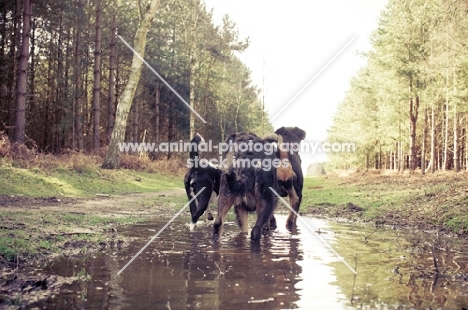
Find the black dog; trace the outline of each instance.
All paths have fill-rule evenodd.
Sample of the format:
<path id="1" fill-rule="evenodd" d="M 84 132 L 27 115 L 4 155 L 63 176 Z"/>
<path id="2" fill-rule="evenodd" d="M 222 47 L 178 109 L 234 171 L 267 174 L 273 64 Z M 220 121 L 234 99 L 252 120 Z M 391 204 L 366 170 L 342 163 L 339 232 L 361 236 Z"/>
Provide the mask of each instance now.
<path id="1" fill-rule="evenodd" d="M 205 143 L 203 137 L 196 133 L 191 142 L 192 146 L 190 152 L 190 161 L 191 165 L 184 178 L 184 183 L 187 196 L 189 201 L 204 187 L 206 188 L 190 203 L 191 221 L 191 231 L 195 227 L 201 215 L 208 209 L 206 216 L 208 220 L 213 220 L 213 216 L 209 207 L 210 200 L 212 202 L 219 193 L 220 184 L 221 170 L 213 166 L 201 167 L 199 163 L 200 156 L 199 158 L 198 148 L 201 143 Z"/>
<path id="2" fill-rule="evenodd" d="M 240 228 L 245 232 L 247 231 L 247 220 L 249 212 L 256 211 L 257 215 L 257 220 L 251 232 L 251 239 L 255 241 L 259 241 L 263 227 L 273 218 L 273 213 L 277 203 L 277 197 L 269 188 L 277 189 L 277 172 L 275 167 L 271 164 L 274 160 L 278 160 L 278 151 L 266 152 L 264 151 L 272 148 L 268 141 L 261 139 L 253 133 L 248 132 L 244 132 L 230 135 L 225 143 L 233 143 L 231 148 L 227 154 L 227 167 L 222 174 L 218 203 L 218 214 L 214 223 L 213 240 L 217 241 L 222 231 L 222 227 L 226 216 L 233 204 L 234 206 Z M 253 145 L 261 146 L 261 148 L 250 147 L 246 148 L 240 146 Z"/>
<path id="3" fill-rule="evenodd" d="M 286 169 L 278 169 L 278 193 L 283 197 L 289 196 L 290 204 L 294 211 L 290 211 L 286 224 L 287 228 L 292 228 L 296 223 L 297 218 L 296 213 L 298 213 L 302 199 L 302 192 L 304 180 L 301 167 L 301 159 L 298 153 L 300 142 L 305 139 L 306 133 L 305 131 L 297 127 L 281 127 L 274 132 L 278 135 L 278 144 L 282 143 L 284 147 L 279 149 L 279 157 L 283 160 L 289 160 L 290 164 Z"/>

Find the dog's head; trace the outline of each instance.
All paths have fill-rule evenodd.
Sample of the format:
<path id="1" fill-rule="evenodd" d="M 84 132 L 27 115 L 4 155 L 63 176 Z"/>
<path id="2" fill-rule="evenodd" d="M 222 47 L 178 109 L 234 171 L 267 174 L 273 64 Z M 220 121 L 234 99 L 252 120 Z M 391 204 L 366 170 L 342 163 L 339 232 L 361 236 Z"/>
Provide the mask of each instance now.
<path id="1" fill-rule="evenodd" d="M 236 133 L 232 133 L 225 139 L 224 143 L 230 146 L 234 143 L 241 143 L 243 142 L 248 143 L 248 141 L 254 138 L 259 138 L 254 133 L 250 132 L 240 132 Z M 232 153 L 230 147 L 227 151 L 223 151 L 223 155 L 224 157 L 229 156 L 229 153 Z"/>
<path id="2" fill-rule="evenodd" d="M 192 139 L 191 142 L 192 147 L 190 149 L 189 155 L 191 159 L 194 159 L 196 157 L 200 157 L 198 150 L 201 144 L 205 143 L 205 141 L 203 137 L 198 133 L 196 133 Z M 196 146 L 192 145 L 195 144 Z"/>
<path id="3" fill-rule="evenodd" d="M 194 143 L 198 145 L 199 144 L 205 142 L 204 138 L 198 133 L 195 133 L 194 137 L 192 138 L 191 143 Z"/>
<path id="4" fill-rule="evenodd" d="M 281 127 L 275 131 L 276 134 L 281 135 L 283 141 L 287 143 L 299 143 L 303 140 L 305 139 L 306 133 L 305 131 L 297 127 Z"/>

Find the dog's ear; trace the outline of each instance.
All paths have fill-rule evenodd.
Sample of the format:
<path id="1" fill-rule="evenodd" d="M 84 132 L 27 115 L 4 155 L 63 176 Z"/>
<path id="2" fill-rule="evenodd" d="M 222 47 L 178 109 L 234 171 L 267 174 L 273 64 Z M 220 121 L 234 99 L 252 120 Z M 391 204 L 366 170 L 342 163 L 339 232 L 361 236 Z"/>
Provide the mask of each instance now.
<path id="1" fill-rule="evenodd" d="M 238 134 L 239 133 L 231 133 L 225 140 L 226 143 L 229 143 L 229 141 L 234 141 L 236 138 Z"/>
<path id="2" fill-rule="evenodd" d="M 280 135 L 282 135 L 286 130 L 286 129 L 283 125 L 283 127 L 277 129 L 274 133 Z"/>
<path id="3" fill-rule="evenodd" d="M 307 133 L 303 130 L 297 127 L 281 127 L 275 131 L 275 133 L 282 136 L 284 141 L 288 143 L 294 143 L 292 142 L 298 143 L 305 138 L 306 134 Z"/>
<path id="4" fill-rule="evenodd" d="M 290 129 L 290 133 L 291 132 L 301 140 L 297 141 L 300 142 L 300 141 L 305 139 L 306 135 L 306 132 L 303 130 L 297 127 L 293 127 L 295 128 Z"/>

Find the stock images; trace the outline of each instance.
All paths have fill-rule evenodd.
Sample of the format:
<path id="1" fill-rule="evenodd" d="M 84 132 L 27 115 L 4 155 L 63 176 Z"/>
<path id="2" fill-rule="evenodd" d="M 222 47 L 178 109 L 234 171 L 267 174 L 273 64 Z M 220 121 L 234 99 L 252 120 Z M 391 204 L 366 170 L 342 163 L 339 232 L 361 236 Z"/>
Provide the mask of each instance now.
<path id="1" fill-rule="evenodd" d="M 280 2 L 263 0 L 138 0 L 1 0 L 0 11 L 0 309 L 468 309 L 468 113 L 467 2 L 440 0 L 349 0 Z"/>

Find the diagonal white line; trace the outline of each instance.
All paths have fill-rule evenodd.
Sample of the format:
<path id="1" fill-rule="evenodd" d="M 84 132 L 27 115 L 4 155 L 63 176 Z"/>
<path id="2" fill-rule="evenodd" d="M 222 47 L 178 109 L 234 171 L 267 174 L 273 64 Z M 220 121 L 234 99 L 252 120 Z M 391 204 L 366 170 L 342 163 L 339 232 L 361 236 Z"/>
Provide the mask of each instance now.
<path id="1" fill-rule="evenodd" d="M 322 67 L 301 89 L 279 110 L 270 120 L 272 123 L 274 119 L 275 119 L 301 94 L 318 76 L 336 59 L 351 43 L 355 40 L 356 36 L 354 36 Z"/>
<path id="2" fill-rule="evenodd" d="M 335 256 L 342 262 L 356 275 L 357 273 L 354 268 L 353 268 L 345 261 L 343 257 L 338 254 L 332 247 L 329 243 L 328 243 L 304 220 L 280 195 L 271 187 L 268 188 L 290 209 L 302 222 L 304 224 L 313 232 L 324 245 L 328 247 Z"/>
<path id="3" fill-rule="evenodd" d="M 150 64 L 137 52 L 133 49 L 131 45 L 128 43 L 119 35 L 118 38 L 143 62 L 160 80 L 189 108 L 194 114 L 198 116 L 203 123 L 207 123 L 205 119 L 197 112 L 196 112 L 190 104 L 186 102 L 186 100 L 172 87 L 170 85 L 156 70 L 152 68 Z"/>
<path id="4" fill-rule="evenodd" d="M 146 244 L 147 245 L 143 246 L 141 250 L 132 257 L 132 258 L 117 274 L 118 276 L 122 272 L 132 263 L 134 259 L 140 255 L 149 245 L 152 242 L 158 237 L 160 233 L 164 231 L 190 204 L 206 187 L 203 187 L 183 208 L 179 210 L 177 214 L 170 220 L 166 223 L 164 227 L 159 230 Z"/>

